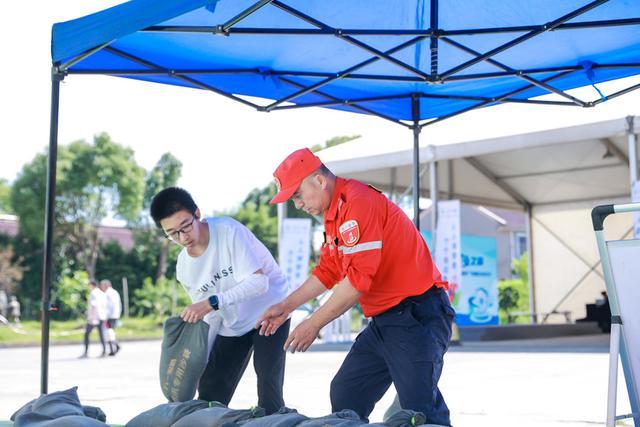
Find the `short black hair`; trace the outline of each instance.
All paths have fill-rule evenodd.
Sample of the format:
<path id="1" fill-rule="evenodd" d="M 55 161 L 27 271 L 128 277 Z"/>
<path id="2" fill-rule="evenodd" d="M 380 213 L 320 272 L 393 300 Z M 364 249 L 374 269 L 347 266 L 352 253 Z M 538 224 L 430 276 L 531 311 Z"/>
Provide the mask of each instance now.
<path id="1" fill-rule="evenodd" d="M 159 191 L 153 198 L 150 207 L 150 213 L 157 227 L 160 228 L 160 221 L 184 209 L 194 215 L 197 209 L 197 206 L 189 192 L 179 187 L 169 187 Z"/>

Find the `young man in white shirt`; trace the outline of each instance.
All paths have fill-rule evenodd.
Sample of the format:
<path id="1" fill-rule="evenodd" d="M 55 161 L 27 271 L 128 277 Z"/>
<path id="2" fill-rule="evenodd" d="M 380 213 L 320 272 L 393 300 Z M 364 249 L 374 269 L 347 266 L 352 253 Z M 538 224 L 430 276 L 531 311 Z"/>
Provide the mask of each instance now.
<path id="1" fill-rule="evenodd" d="M 108 355 L 113 356 L 120 351 L 120 346 L 116 337 L 115 329 L 118 325 L 122 310 L 122 306 L 119 292 L 112 287 L 111 281 L 107 279 L 100 280 L 100 288 L 105 294 L 107 302 L 107 318 L 105 323 L 106 329 L 106 336 L 110 351 Z"/>
<path id="2" fill-rule="evenodd" d="M 106 352 L 103 323 L 106 319 L 107 313 L 107 302 L 105 294 L 102 291 L 95 280 L 89 280 L 90 290 L 87 308 L 87 322 L 85 327 L 84 340 L 84 351 L 80 358 L 88 358 L 88 350 L 90 342 L 89 337 L 93 328 L 97 328 L 102 348 L 102 357 L 106 356 Z"/>
<path id="3" fill-rule="evenodd" d="M 286 297 L 290 292 L 288 283 L 269 251 L 246 227 L 229 217 L 201 218 L 201 213 L 191 196 L 186 190 L 174 186 L 163 190 L 154 196 L 150 209 L 151 216 L 156 224 L 170 240 L 183 247 L 176 264 L 176 276 L 193 302 L 182 311 L 181 318 L 187 322 L 210 321 L 218 315 L 221 319 L 221 326 L 212 348 L 207 366 L 198 385 L 199 399 L 229 403 L 249 361 L 252 351 L 258 386 L 258 405 L 271 414 L 284 406 L 283 393 L 285 354 L 283 347 L 289 331 L 289 321 L 273 336 L 261 336 L 254 327 L 261 313 L 268 307 Z"/>

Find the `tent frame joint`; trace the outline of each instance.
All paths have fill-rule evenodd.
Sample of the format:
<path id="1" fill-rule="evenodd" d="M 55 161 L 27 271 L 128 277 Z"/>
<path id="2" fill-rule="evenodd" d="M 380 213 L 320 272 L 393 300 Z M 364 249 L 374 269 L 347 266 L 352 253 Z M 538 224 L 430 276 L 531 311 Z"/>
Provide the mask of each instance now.
<path id="1" fill-rule="evenodd" d="M 59 64 L 54 64 L 52 67 L 51 71 L 52 81 L 56 82 L 60 82 L 64 80 L 64 79 L 68 74 L 68 70 L 64 70 L 60 68 Z"/>
<path id="2" fill-rule="evenodd" d="M 225 26 L 220 24 L 220 25 L 215 26 L 215 30 L 214 28 L 213 34 L 219 36 L 226 36 L 226 37 L 230 36 L 230 32 L 228 28 L 225 28 Z"/>

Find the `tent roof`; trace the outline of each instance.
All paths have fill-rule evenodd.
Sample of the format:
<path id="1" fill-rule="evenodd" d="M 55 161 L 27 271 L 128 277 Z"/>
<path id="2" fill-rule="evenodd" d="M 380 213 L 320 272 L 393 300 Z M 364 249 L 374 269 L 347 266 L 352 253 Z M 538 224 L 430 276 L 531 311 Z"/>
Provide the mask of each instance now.
<path id="1" fill-rule="evenodd" d="M 381 116 L 393 121 L 444 118 L 478 107 L 492 105 L 498 101 L 517 102 L 559 90 L 556 102 L 586 106 L 590 100 L 577 100 L 561 91 L 636 74 L 640 69 L 640 2 L 633 0 L 489 0 L 407 1 L 391 3 L 387 0 L 134 0 L 88 16 L 53 26 L 52 59 L 67 74 L 106 74 L 214 91 L 264 111 L 313 105 Z M 260 104 L 246 96 L 276 100 Z M 412 105 L 412 94 L 416 94 L 416 105 Z"/>
<path id="2" fill-rule="evenodd" d="M 612 120 L 588 123 L 575 126 L 439 145 L 429 145 L 420 149 L 420 160 L 425 163 L 432 160 L 443 161 L 438 169 L 439 193 L 468 202 L 500 207 L 521 208 L 524 202 L 536 205 L 588 200 L 611 199 L 630 195 L 627 144 L 628 121 L 625 117 Z M 410 185 L 413 153 L 411 149 L 395 151 L 389 149 L 370 155 L 362 155 L 364 147 L 371 145 L 371 141 L 361 139 L 321 151 L 318 155 L 332 171 L 341 176 L 355 178 L 387 190 L 392 189 L 392 170 L 395 170 L 395 190 L 402 191 Z M 424 174 L 420 183 L 424 196 L 429 194 L 428 174 Z M 634 133 L 640 132 L 640 117 L 634 117 Z"/>

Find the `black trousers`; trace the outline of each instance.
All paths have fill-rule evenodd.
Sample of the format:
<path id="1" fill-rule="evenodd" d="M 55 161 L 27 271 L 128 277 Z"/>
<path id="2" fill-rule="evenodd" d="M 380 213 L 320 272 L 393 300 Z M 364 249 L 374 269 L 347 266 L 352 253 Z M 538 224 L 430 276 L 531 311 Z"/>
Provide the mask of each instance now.
<path id="1" fill-rule="evenodd" d="M 423 412 L 427 419 L 427 424 L 450 425 L 449 410 L 437 385 L 443 368 L 443 356 L 448 347 L 451 336 L 452 321 L 455 313 L 445 291 L 433 287 L 424 294 L 406 299 L 396 306 L 374 317 L 367 327 L 359 335 L 331 384 L 330 393 L 333 412 L 351 408 L 366 421 L 375 404 L 394 382 L 402 408 Z"/>
<path id="2" fill-rule="evenodd" d="M 261 336 L 255 329 L 242 336 L 236 337 L 217 336 L 210 354 L 209 360 L 198 386 L 199 399 L 209 401 L 216 401 L 228 405 L 245 370 L 253 351 L 254 367 L 257 377 L 258 405 L 266 410 L 267 415 L 278 411 L 284 405 L 283 388 L 286 354 L 283 349 L 284 344 L 288 336 L 290 327 L 289 319 L 272 336 Z"/>
<path id="3" fill-rule="evenodd" d="M 84 340 L 85 354 L 87 354 L 89 346 L 90 340 L 89 341 L 91 331 L 96 327 L 99 335 L 100 342 L 102 346 L 102 351 L 103 355 L 106 352 L 104 334 L 104 330 L 103 323 L 101 320 L 98 325 L 94 325 L 87 323 L 85 327 Z"/>

